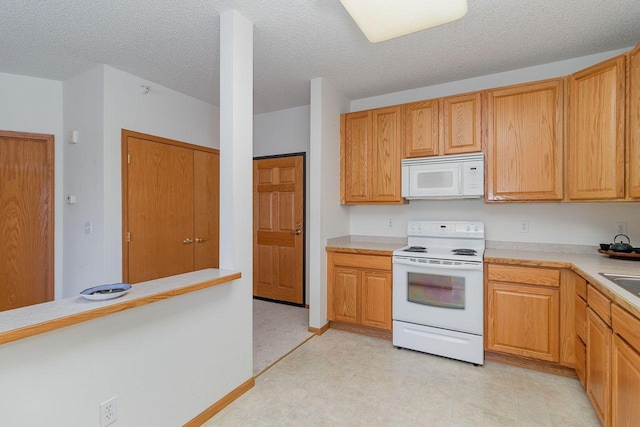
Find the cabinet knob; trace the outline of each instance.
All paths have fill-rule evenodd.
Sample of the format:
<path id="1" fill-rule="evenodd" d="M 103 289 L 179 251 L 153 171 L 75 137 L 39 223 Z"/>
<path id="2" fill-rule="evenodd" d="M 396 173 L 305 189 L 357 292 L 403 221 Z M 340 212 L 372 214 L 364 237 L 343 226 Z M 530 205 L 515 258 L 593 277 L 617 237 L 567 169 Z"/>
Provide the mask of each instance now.
<path id="1" fill-rule="evenodd" d="M 205 241 L 205 239 L 197 237 L 195 239 L 196 244 L 197 243 L 201 243 Z"/>
<path id="2" fill-rule="evenodd" d="M 183 240 L 183 243 L 186 244 L 190 244 L 194 241 L 190 238 L 187 238 Z"/>

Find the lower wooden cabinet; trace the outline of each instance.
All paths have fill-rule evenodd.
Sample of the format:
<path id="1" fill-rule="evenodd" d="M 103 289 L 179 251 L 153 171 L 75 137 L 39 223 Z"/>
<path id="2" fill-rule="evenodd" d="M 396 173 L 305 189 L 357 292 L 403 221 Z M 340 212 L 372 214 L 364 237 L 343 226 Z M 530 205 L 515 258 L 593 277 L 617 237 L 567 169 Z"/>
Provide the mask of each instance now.
<path id="1" fill-rule="evenodd" d="M 559 270 L 505 265 L 487 264 L 487 289 L 486 348 L 489 350 L 553 362 L 559 362 L 559 336 L 560 326 L 559 313 L 560 309 Z"/>
<path id="2" fill-rule="evenodd" d="M 555 362 L 559 361 L 559 290 L 525 285 L 495 283 L 489 282 L 488 305 L 487 349 L 491 350 Z"/>
<path id="3" fill-rule="evenodd" d="M 328 288 L 327 315 L 329 320 L 354 324 L 390 331 L 392 327 L 391 305 L 392 289 L 391 256 L 373 255 L 363 255 L 351 253 L 341 253 L 327 252 L 327 273 Z"/>
<path id="4" fill-rule="evenodd" d="M 612 358 L 612 425 L 617 426 L 636 426 L 640 420 L 640 353 L 627 344 L 623 339 L 616 335 L 613 337 Z"/>
<path id="5" fill-rule="evenodd" d="M 615 333 L 613 338 L 611 364 L 612 390 L 611 418 L 613 426 L 637 426 L 640 415 L 640 319 L 614 304 L 611 306 L 612 326 Z"/>
<path id="6" fill-rule="evenodd" d="M 612 330 L 591 308 L 587 308 L 587 315 L 586 371 L 586 386 L 587 394 L 593 405 L 599 418 L 605 427 L 610 425 L 611 391 L 611 348 Z"/>

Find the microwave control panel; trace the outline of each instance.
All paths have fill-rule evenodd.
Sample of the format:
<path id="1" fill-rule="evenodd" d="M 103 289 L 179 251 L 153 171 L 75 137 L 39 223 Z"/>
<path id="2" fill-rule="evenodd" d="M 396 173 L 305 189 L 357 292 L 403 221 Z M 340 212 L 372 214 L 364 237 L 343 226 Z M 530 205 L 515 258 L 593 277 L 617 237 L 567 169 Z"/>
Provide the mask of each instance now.
<path id="1" fill-rule="evenodd" d="M 483 195 L 484 189 L 484 170 L 482 161 L 463 162 L 463 172 L 464 176 L 463 183 L 464 189 L 463 193 L 466 195 Z"/>

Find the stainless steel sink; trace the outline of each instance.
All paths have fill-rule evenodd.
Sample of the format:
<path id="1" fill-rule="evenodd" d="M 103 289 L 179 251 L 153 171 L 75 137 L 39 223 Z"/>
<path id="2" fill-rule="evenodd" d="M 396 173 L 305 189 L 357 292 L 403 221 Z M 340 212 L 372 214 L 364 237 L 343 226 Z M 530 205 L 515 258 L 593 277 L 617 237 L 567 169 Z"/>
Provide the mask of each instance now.
<path id="1" fill-rule="evenodd" d="M 640 296 L 640 276 L 632 275 L 624 275 L 609 273 L 599 273 L 600 275 L 616 284 L 617 285 L 635 295 Z"/>

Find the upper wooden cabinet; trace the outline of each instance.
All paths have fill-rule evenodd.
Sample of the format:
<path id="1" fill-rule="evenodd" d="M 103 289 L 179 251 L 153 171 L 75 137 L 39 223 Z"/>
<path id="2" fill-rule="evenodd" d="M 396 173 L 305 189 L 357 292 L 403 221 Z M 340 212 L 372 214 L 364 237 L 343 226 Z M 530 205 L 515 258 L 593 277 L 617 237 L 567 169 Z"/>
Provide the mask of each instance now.
<path id="1" fill-rule="evenodd" d="M 345 114 L 341 118 L 341 203 L 346 204 L 373 203 L 402 203 L 400 174 L 401 168 L 400 157 L 402 124 L 401 107 L 397 106 Z"/>
<path id="2" fill-rule="evenodd" d="M 341 116 L 341 203 L 369 202 L 370 198 L 370 174 L 369 170 L 371 151 L 371 111 L 365 111 L 346 114 Z"/>
<path id="3" fill-rule="evenodd" d="M 569 79 L 568 137 L 567 158 L 568 186 L 568 199 L 573 200 L 585 200 L 622 199 L 624 195 L 624 182 L 625 176 L 624 159 L 625 63 L 625 56 L 621 55 L 571 75 Z"/>
<path id="4" fill-rule="evenodd" d="M 627 166 L 628 176 L 628 196 L 631 198 L 640 198 L 640 44 L 635 49 L 628 53 L 627 60 L 628 71 L 627 106 L 628 117 L 627 122 L 628 162 Z"/>
<path id="5" fill-rule="evenodd" d="M 404 152 L 403 157 L 406 158 L 433 156 L 440 154 L 439 139 L 440 132 L 439 127 L 439 99 L 432 99 L 434 100 L 423 101 L 402 105 L 404 118 Z"/>
<path id="6" fill-rule="evenodd" d="M 481 143 L 481 127 L 482 123 L 481 110 L 481 92 L 476 92 L 463 95 L 447 97 L 442 100 L 443 132 L 444 155 L 455 154 L 459 154 L 475 152 L 480 152 L 482 148 Z"/>
<path id="7" fill-rule="evenodd" d="M 462 95 L 416 102 L 403 105 L 404 127 L 404 143 L 403 158 L 409 158 L 481 152 L 481 92 L 476 92 Z"/>
<path id="8" fill-rule="evenodd" d="M 486 154 L 486 163 L 487 201 L 560 201 L 563 197 L 563 93 L 564 81 L 560 79 L 529 83 L 487 91 L 486 100 L 486 125 L 487 131 Z"/>

